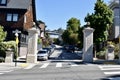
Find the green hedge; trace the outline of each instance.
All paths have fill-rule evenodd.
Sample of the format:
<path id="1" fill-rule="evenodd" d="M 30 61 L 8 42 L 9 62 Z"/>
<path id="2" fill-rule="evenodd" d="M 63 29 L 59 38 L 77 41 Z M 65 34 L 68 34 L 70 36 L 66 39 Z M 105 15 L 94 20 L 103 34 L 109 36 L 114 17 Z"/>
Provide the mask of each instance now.
<path id="1" fill-rule="evenodd" d="M 6 54 L 5 51 L 9 48 L 11 48 L 12 49 L 14 53 L 16 53 L 16 42 L 14 41 L 7 41 L 5 42 L 1 42 L 0 45 L 0 57 L 1 57 L 5 58 Z M 13 54 L 15 55 L 17 54 Z"/>

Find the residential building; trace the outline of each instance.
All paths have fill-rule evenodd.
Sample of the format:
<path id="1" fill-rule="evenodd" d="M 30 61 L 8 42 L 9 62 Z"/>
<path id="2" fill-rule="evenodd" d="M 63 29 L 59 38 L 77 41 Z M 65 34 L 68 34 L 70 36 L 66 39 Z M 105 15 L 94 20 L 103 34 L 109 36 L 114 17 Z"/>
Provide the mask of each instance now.
<path id="1" fill-rule="evenodd" d="M 36 22 L 36 13 L 35 4 L 35 0 L 0 0 L 0 26 L 1 24 L 4 28 L 4 31 L 7 31 L 7 35 L 6 39 L 7 41 L 10 40 L 15 40 L 15 33 L 12 32 L 16 30 L 16 29 L 22 32 L 20 33 L 19 34 L 19 47 L 23 46 L 23 44 L 27 44 L 28 30 L 29 29 L 33 27 L 33 22 Z"/>
<path id="2" fill-rule="evenodd" d="M 35 5 L 35 0 L 0 0 L 0 25 L 4 26 L 4 30 L 7 31 L 8 35 L 7 33 L 7 37 L 6 40 L 13 40 L 15 36 L 14 37 L 13 31 L 17 29 L 18 30 L 19 30 L 24 34 L 26 34 L 27 30 L 32 27 L 33 24 L 32 23 L 36 21 Z M 22 35 L 21 36 L 22 38 Z M 25 35 L 24 36 L 25 38 Z"/>
<path id="3" fill-rule="evenodd" d="M 119 21 L 120 23 L 119 15 L 120 17 L 119 12 L 119 0 L 110 0 L 110 2 L 109 7 L 113 10 L 114 16 L 113 23 L 112 27 L 110 31 L 110 37 L 108 37 L 112 40 L 115 39 L 119 37 L 119 30 L 120 26 L 118 25 L 120 24 Z"/>

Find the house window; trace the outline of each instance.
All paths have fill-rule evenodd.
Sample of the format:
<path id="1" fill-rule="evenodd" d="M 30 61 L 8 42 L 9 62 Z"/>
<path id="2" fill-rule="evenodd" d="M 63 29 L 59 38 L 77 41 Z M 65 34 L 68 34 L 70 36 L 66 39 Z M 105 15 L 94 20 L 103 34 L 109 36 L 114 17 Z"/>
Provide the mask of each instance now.
<path id="1" fill-rule="evenodd" d="M 8 13 L 7 16 L 7 21 L 14 21 L 14 22 L 18 21 L 18 14 L 14 14 Z"/>
<path id="2" fill-rule="evenodd" d="M 18 21 L 18 14 L 13 14 L 13 21 Z"/>
<path id="3" fill-rule="evenodd" d="M 12 14 L 7 14 L 7 21 L 12 21 Z"/>
<path id="4" fill-rule="evenodd" d="M 7 0 L 0 0 L 0 5 L 6 5 Z"/>

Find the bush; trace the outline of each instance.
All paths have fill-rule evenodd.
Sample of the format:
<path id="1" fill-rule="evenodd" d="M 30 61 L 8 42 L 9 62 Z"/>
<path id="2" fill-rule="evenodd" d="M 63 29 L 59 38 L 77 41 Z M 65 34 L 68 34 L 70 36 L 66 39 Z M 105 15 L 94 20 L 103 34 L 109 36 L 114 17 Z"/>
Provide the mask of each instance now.
<path id="1" fill-rule="evenodd" d="M 114 51 L 115 59 L 118 59 L 119 58 L 118 54 L 119 56 L 119 43 L 114 42 L 110 41 L 107 43 L 110 44 L 114 45 Z"/>
<path id="2" fill-rule="evenodd" d="M 60 40 L 58 38 L 54 38 L 54 44 L 60 45 Z"/>
<path id="3" fill-rule="evenodd" d="M 106 51 L 107 50 L 102 50 L 104 51 L 97 52 L 96 57 L 97 55 L 97 58 L 101 59 L 105 59 Z"/>
<path id="4" fill-rule="evenodd" d="M 6 50 L 6 45 L 4 43 L 0 43 L 0 57 L 1 57 L 5 58 L 6 54 L 5 52 Z"/>
<path id="5" fill-rule="evenodd" d="M 9 41 L 5 42 L 1 42 L 0 45 L 0 57 L 4 57 L 5 59 L 6 53 L 5 51 L 9 48 L 11 48 L 15 54 L 14 54 L 17 58 L 16 49 L 16 42 L 14 41 Z"/>
<path id="6" fill-rule="evenodd" d="M 0 62 L 5 62 L 5 58 L 1 57 L 0 58 Z"/>
<path id="7" fill-rule="evenodd" d="M 4 31 L 4 27 L 0 25 L 0 42 L 3 42 L 5 39 L 7 34 L 8 33 Z"/>
<path id="8" fill-rule="evenodd" d="M 38 38 L 38 44 L 41 44 L 42 43 L 42 39 Z"/>
<path id="9" fill-rule="evenodd" d="M 110 41 L 106 44 L 110 45 L 114 45 L 114 51 L 115 59 L 118 59 L 119 58 L 118 54 L 119 56 L 119 43 L 115 43 L 111 41 Z M 104 59 L 105 58 L 106 50 L 104 49 L 100 50 L 102 51 L 97 52 L 97 57 L 100 58 Z M 107 49 L 107 48 L 106 47 L 106 49 Z"/>
<path id="10" fill-rule="evenodd" d="M 115 44 L 114 42 L 114 47 L 115 45 L 114 49 L 115 59 L 118 59 L 119 58 L 118 54 L 119 56 L 119 44 Z"/>

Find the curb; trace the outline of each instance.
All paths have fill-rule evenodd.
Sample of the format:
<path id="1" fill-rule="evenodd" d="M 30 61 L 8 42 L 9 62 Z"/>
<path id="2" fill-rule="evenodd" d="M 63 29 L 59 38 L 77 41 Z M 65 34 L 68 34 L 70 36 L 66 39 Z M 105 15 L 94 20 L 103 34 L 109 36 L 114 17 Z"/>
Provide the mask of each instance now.
<path id="1" fill-rule="evenodd" d="M 113 64 L 111 65 L 117 65 L 118 63 L 119 65 L 118 60 L 104 60 L 94 59 L 95 64 L 96 63 L 105 64 L 111 64 L 109 65 Z"/>
<path id="2" fill-rule="evenodd" d="M 33 67 L 40 62 L 35 62 L 37 63 L 20 63 L 18 66 L 22 68 L 26 68 L 25 69 Z"/>
<path id="3" fill-rule="evenodd" d="M 17 66 L 24 68 L 25 68 L 29 66 L 31 64 L 26 63 L 22 63 Z"/>

